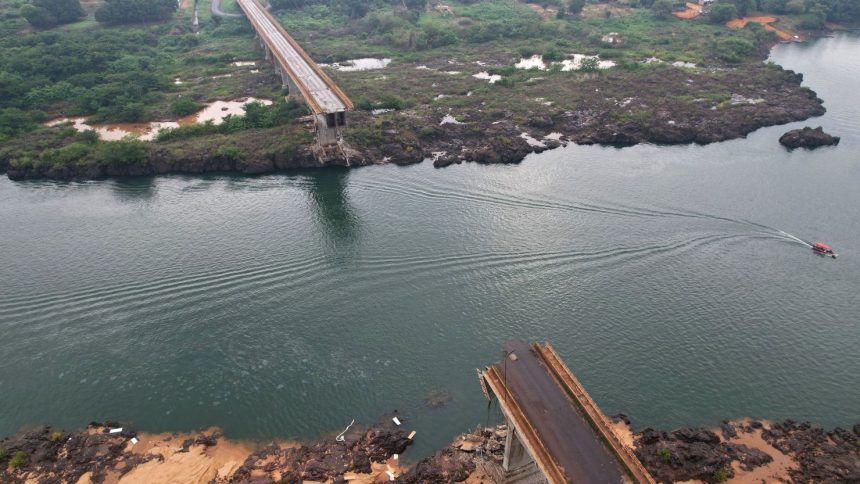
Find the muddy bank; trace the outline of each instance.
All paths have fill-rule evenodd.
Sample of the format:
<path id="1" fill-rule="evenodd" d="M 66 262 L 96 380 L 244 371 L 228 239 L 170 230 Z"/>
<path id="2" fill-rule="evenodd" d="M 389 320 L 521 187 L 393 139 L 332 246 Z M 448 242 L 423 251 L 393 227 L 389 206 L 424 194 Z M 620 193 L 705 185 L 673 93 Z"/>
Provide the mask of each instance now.
<path id="1" fill-rule="evenodd" d="M 187 434 L 140 434 L 115 422 L 95 423 L 80 431 L 66 432 L 44 427 L 1 440 L 0 477 L 1 482 L 137 483 L 184 482 L 298 483 L 304 481 L 369 483 L 393 480 L 404 483 L 491 482 L 500 474 L 508 429 L 504 426 L 482 427 L 456 437 L 451 444 L 408 467 L 401 466 L 402 454 L 416 436 L 408 431 L 408 422 L 396 426 L 388 415 L 371 426 L 354 425 L 340 435 L 333 434 L 303 445 L 289 442 L 267 444 L 234 442 L 223 438 L 216 428 Z M 614 416 L 614 429 L 658 482 L 692 481 L 697 482 L 857 482 L 860 478 L 860 423 L 849 430 L 838 428 L 828 431 L 812 425 L 788 420 L 779 424 L 750 420 L 723 423 L 718 429 L 683 428 L 668 432 L 649 428 L 633 433 L 625 416 Z"/>
<path id="2" fill-rule="evenodd" d="M 761 127 L 789 123 L 825 114 L 823 103 L 813 91 L 801 87 L 803 76 L 771 65 L 750 65 L 739 68 L 687 69 L 665 66 L 632 73 L 618 68 L 580 81 L 581 92 L 594 93 L 576 99 L 576 109 L 559 109 L 537 102 L 535 108 L 512 110 L 475 107 L 457 112 L 441 106 L 423 105 L 400 111 L 377 113 L 359 110 L 350 114 L 345 150 L 333 149 L 322 155 L 314 153 L 311 126 L 299 124 L 274 129 L 241 131 L 230 135 L 215 135 L 147 145 L 145 157 L 132 163 L 88 161 L 62 163 L 49 156 L 74 140 L 72 133 L 63 139 L 60 131 L 37 134 L 10 141 L 0 152 L 0 170 L 13 179 L 51 178 L 61 180 L 182 173 L 229 172 L 247 174 L 266 173 L 285 169 L 335 166 L 356 167 L 377 164 L 410 164 L 429 159 L 438 167 L 465 162 L 494 163 L 518 163 L 530 154 L 571 143 L 629 146 L 644 142 L 667 144 L 710 143 L 743 137 Z"/>

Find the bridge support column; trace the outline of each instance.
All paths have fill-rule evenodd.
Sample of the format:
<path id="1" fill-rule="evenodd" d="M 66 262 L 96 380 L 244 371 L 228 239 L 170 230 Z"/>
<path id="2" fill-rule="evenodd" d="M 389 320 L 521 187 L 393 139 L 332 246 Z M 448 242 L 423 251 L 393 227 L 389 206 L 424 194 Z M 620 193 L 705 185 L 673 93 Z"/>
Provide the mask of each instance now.
<path id="1" fill-rule="evenodd" d="M 339 134 L 336 126 L 329 126 L 327 119 L 325 114 L 318 114 L 314 116 L 315 120 L 317 137 L 317 143 L 321 146 L 325 146 L 335 144 L 338 142 Z"/>

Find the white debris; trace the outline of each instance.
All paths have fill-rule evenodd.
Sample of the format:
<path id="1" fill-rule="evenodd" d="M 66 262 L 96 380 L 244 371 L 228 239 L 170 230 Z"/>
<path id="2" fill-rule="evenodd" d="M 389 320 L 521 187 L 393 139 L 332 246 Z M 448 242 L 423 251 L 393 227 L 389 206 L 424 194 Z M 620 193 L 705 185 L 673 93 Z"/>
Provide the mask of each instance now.
<path id="1" fill-rule="evenodd" d="M 689 68 L 695 68 L 696 64 L 689 62 L 679 61 L 677 61 L 670 64 L 676 67 Z"/>
<path id="2" fill-rule="evenodd" d="M 524 139 L 530 146 L 537 147 L 541 147 L 545 148 L 547 146 L 543 142 L 532 137 L 526 131 L 520 134 L 520 138 Z"/>
<path id="3" fill-rule="evenodd" d="M 494 84 L 500 80 L 503 76 L 494 74 L 492 75 L 485 71 L 473 75 L 472 77 L 483 80 L 487 80 L 490 84 Z"/>
<path id="4" fill-rule="evenodd" d="M 455 119 L 452 115 L 448 114 L 449 115 L 445 115 L 440 123 L 440 125 L 450 124 L 454 124 L 458 125 L 463 124 L 465 124 Z"/>
<path id="5" fill-rule="evenodd" d="M 534 69 L 545 70 L 546 66 L 541 55 L 534 55 L 529 58 L 521 58 L 520 61 L 515 64 L 515 67 L 519 69 Z"/>
<path id="6" fill-rule="evenodd" d="M 401 425 L 401 422 L 396 416 L 392 418 L 392 420 L 397 426 Z"/>
<path id="7" fill-rule="evenodd" d="M 130 440 L 132 444 L 132 445 L 136 445 L 139 441 L 136 437 L 132 437 Z"/>
<path id="8" fill-rule="evenodd" d="M 386 108 L 382 108 L 378 109 L 374 109 L 370 111 L 373 115 L 377 115 L 386 113 L 394 111 L 394 109 Z"/>
<path id="9" fill-rule="evenodd" d="M 118 428 L 115 428 L 109 429 L 109 434 L 113 434 L 120 433 L 124 430 L 123 429 L 122 427 Z"/>
<path id="10" fill-rule="evenodd" d="M 320 65 L 344 72 L 350 72 L 361 71 L 386 68 L 385 67 L 393 60 L 389 58 L 360 58 L 337 63 L 332 63 L 331 65 L 321 64 Z"/>
<path id="11" fill-rule="evenodd" d="M 736 94 L 732 94 L 730 101 L 730 105 L 742 105 L 746 104 L 750 105 L 754 105 L 765 102 L 765 100 L 761 98 L 755 98 L 757 99 L 749 98 Z"/>

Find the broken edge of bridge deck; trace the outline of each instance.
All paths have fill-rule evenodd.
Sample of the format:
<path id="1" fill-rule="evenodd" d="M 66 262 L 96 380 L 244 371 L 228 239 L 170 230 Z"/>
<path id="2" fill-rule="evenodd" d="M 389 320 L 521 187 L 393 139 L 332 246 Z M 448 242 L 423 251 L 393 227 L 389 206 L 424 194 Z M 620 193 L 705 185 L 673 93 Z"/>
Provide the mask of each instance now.
<path id="1" fill-rule="evenodd" d="M 608 420 L 578 380 L 560 358 L 551 345 L 547 343 L 542 346 L 537 343 L 532 343 L 530 349 L 553 381 L 566 396 L 599 437 L 602 443 L 633 482 L 640 483 L 655 484 L 654 480 L 629 448 L 623 444 L 613 430 Z M 481 373 L 482 383 L 486 382 L 491 392 L 497 397 L 503 412 L 517 430 L 519 439 L 549 483 L 558 484 L 570 482 L 571 478 L 553 455 L 521 407 L 516 397 L 507 386 L 505 377 L 496 364 L 488 367 Z M 506 354 L 506 359 L 511 355 Z"/>

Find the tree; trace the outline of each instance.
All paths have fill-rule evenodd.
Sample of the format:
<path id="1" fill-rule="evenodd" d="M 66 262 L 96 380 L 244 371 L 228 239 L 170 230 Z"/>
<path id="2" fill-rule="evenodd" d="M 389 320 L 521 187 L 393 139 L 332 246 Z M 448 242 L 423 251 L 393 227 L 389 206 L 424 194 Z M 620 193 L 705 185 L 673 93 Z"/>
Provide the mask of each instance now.
<path id="1" fill-rule="evenodd" d="M 651 7 L 652 13 L 657 17 L 666 19 L 671 17 L 674 11 L 674 7 L 675 3 L 671 0 L 655 0 Z"/>
<path id="2" fill-rule="evenodd" d="M 30 25 L 39 28 L 48 28 L 57 25 L 57 20 L 47 9 L 30 4 L 26 4 L 21 7 L 20 15 L 25 18 Z"/>
<path id="3" fill-rule="evenodd" d="M 729 3 L 723 3 L 716 5 L 711 9 L 710 18 L 711 22 L 716 23 L 724 23 L 737 17 L 738 15 L 737 7 L 733 4 Z"/>
<path id="4" fill-rule="evenodd" d="M 739 15 L 744 16 L 753 11 L 757 8 L 756 0 L 732 0 L 732 2 L 735 6 Z"/>
<path id="5" fill-rule="evenodd" d="M 81 5 L 79 0 L 33 0 L 33 4 L 37 7 L 43 8 L 52 14 L 56 19 L 58 23 L 63 24 L 77 21 L 85 17 L 85 13 Z"/>
<path id="6" fill-rule="evenodd" d="M 567 8 L 568 12 L 575 15 L 581 13 L 585 5 L 585 0 L 570 0 Z"/>
<path id="7" fill-rule="evenodd" d="M 123 24 L 165 20 L 171 17 L 178 7 L 176 0 L 106 0 L 105 4 L 95 12 L 95 16 L 96 20 L 101 23 L 112 24 Z"/>

